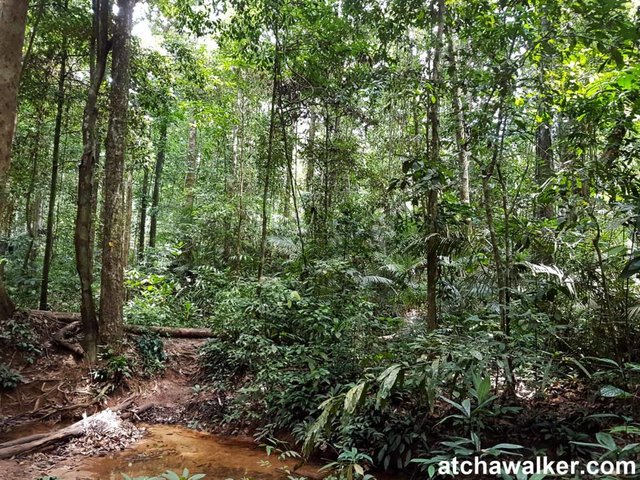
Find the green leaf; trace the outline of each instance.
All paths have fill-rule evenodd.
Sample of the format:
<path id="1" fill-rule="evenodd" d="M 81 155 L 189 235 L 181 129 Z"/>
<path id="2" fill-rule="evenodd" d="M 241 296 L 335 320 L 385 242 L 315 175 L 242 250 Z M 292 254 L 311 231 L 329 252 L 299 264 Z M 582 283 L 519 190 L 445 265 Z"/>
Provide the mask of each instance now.
<path id="1" fill-rule="evenodd" d="M 396 383 L 400 377 L 401 370 L 402 366 L 398 364 L 394 364 L 388 368 L 378 377 L 378 381 L 382 383 L 376 399 L 376 404 L 378 408 L 379 408 L 383 400 L 385 400 L 390 394 Z"/>
<path id="2" fill-rule="evenodd" d="M 521 445 L 506 443 L 501 443 L 491 447 L 492 449 L 509 450 L 523 449 L 526 448 Z"/>
<path id="3" fill-rule="evenodd" d="M 633 395 L 619 388 L 612 385 L 604 385 L 600 390 L 600 396 L 607 398 L 628 398 L 633 397 Z"/>
<path id="4" fill-rule="evenodd" d="M 610 434 L 602 432 L 596 433 L 596 438 L 599 444 L 600 444 L 609 450 L 614 452 L 618 448 L 614 440 Z"/>
<path id="5" fill-rule="evenodd" d="M 491 378 L 487 376 L 482 379 L 476 387 L 477 400 L 481 403 L 484 401 L 489 394 L 491 390 Z"/>
<path id="6" fill-rule="evenodd" d="M 363 382 L 358 384 L 349 390 L 345 396 L 344 407 L 344 414 L 350 415 L 354 413 L 362 398 L 363 393 L 366 387 L 366 383 Z"/>

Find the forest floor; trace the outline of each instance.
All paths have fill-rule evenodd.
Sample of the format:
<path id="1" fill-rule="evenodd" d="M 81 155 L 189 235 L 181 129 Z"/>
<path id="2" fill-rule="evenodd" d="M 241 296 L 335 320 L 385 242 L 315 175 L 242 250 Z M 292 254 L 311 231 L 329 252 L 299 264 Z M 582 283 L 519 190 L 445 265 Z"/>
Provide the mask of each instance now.
<path id="1" fill-rule="evenodd" d="M 0 478 L 33 480 L 47 474 L 65 480 L 122 478 L 121 473 L 132 475 L 154 475 L 169 469 L 177 471 L 187 467 L 194 473 L 206 473 L 213 478 L 277 478 L 294 466 L 294 461 L 282 462 L 266 455 L 264 449 L 257 447 L 247 431 L 233 431 L 234 436 L 222 436 L 204 432 L 222 432 L 218 426 L 207 424 L 208 420 L 223 408 L 225 400 L 215 392 L 198 388 L 200 377 L 198 351 L 207 339 L 164 338 L 164 349 L 167 356 L 163 373 L 148 378 L 133 376 L 111 394 L 101 391 L 92 380 L 91 371 L 83 360 L 67 348 L 61 347 L 54 339 L 55 333 L 65 325 L 50 318 L 30 318 L 36 335 L 30 341 L 41 349 L 41 355 L 31 357 L 22 344 L 2 345 L 0 360 L 21 374 L 21 380 L 16 389 L 0 392 L 0 453 L 3 443 L 34 435 L 58 431 L 81 419 L 109 408 L 118 408 L 127 427 L 117 434 L 100 434 L 86 440 L 75 438 L 58 441 L 37 450 L 0 461 Z M 303 467 L 305 476 L 314 477 L 316 468 Z"/>
<path id="2" fill-rule="evenodd" d="M 282 462 L 253 443 L 251 427 L 233 430 L 210 419 L 220 419 L 232 399 L 217 391 L 201 387 L 206 381 L 200 369 L 199 349 L 208 340 L 200 338 L 164 338 L 164 350 L 167 355 L 164 372 L 148 377 L 134 374 L 110 394 L 92 378 L 92 371 L 80 356 L 56 340 L 56 334 L 68 324 L 53 318 L 34 315 L 14 325 L 11 343 L 0 335 L 0 362 L 21 373 L 20 383 L 16 388 L 0 392 L 0 478 L 32 480 L 50 474 L 61 480 L 122 479 L 121 472 L 130 475 L 156 475 L 168 469 L 179 471 L 186 467 L 193 473 L 207 473 L 207 478 L 247 478 L 271 480 L 285 476 L 288 471 L 300 466 L 293 460 Z M 554 450 L 563 442 L 559 435 L 568 428 L 590 436 L 598 431 L 596 423 L 584 421 L 592 414 L 619 411 L 635 417 L 637 412 L 620 409 L 615 400 L 598 398 L 578 381 L 548 386 L 544 398 L 527 397 L 526 392 L 517 392 L 522 411 L 513 418 L 495 418 L 494 437 L 485 439 L 488 445 L 507 441 L 533 447 Z M 2 459 L 3 444 L 29 436 L 52 433 L 75 424 L 85 416 L 92 416 L 107 409 L 117 409 L 122 420 L 122 427 L 117 433 L 101 432 L 55 441 L 42 448 Z M 295 471 L 309 478 L 321 478 L 317 467 L 312 464 Z M 135 336 L 129 335 L 126 343 L 128 357 L 136 358 Z M 25 320 L 31 333 L 21 341 L 20 337 Z M 78 342 L 72 336 L 67 342 Z"/>

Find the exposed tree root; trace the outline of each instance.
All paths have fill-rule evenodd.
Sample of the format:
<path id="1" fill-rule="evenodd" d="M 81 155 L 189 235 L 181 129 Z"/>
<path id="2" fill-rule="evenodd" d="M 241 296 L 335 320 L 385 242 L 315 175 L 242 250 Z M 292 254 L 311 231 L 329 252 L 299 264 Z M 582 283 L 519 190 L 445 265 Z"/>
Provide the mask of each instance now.
<path id="1" fill-rule="evenodd" d="M 79 356 L 84 356 L 84 350 L 79 344 L 71 342 L 65 339 L 65 335 L 79 327 L 80 327 L 81 323 L 80 321 L 73 321 L 61 329 L 53 335 L 53 341 L 58 345 L 66 349 Z"/>

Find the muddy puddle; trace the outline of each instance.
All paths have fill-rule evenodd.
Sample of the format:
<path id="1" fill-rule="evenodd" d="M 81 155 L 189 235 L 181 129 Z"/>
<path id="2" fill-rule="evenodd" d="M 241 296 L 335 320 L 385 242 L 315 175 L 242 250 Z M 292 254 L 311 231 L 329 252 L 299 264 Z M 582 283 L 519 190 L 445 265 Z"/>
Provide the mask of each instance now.
<path id="1" fill-rule="evenodd" d="M 297 460 L 282 461 L 274 454 L 270 456 L 250 440 L 216 436 L 177 426 L 163 425 L 140 425 L 146 429 L 145 436 L 140 441 L 123 451 L 103 457 L 85 457 L 53 469 L 48 473 L 64 480 L 84 480 L 88 479 L 121 480 L 123 472 L 132 477 L 157 475 L 171 469 L 181 474 L 183 468 L 188 468 L 191 474 L 200 473 L 206 474 L 206 480 L 246 479 L 267 480 L 286 478 L 288 470 L 292 470 L 296 466 Z M 305 465 L 296 471 L 296 475 L 317 479 L 323 476 L 316 466 Z"/>

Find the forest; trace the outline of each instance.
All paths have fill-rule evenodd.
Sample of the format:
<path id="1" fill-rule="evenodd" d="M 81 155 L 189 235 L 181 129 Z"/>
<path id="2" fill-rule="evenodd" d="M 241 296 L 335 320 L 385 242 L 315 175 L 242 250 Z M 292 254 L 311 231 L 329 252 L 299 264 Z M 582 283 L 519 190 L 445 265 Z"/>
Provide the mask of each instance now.
<path id="1" fill-rule="evenodd" d="M 523 480 L 640 477 L 640 1 L 603 0 L 0 0 L 0 478 L 12 479 L 375 480 L 462 478 Z M 523 468 L 455 473 L 442 467 L 462 461 L 537 461 L 598 465 L 598 469 L 566 472 Z"/>

